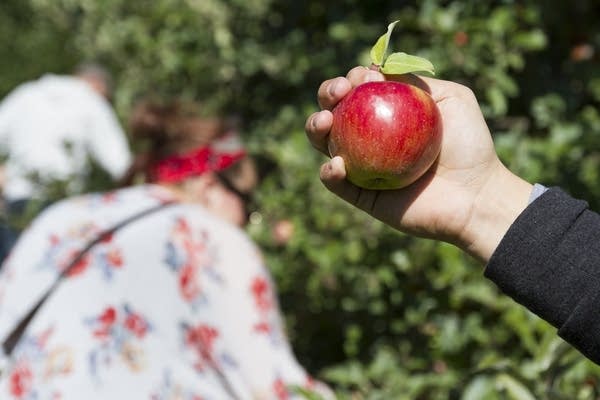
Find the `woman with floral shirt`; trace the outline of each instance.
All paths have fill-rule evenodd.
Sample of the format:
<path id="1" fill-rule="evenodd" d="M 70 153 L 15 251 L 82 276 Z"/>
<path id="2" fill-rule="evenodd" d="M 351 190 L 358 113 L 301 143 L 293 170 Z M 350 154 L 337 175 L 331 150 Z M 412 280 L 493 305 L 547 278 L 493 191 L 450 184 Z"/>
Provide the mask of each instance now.
<path id="1" fill-rule="evenodd" d="M 284 334 L 274 288 L 259 251 L 240 228 L 246 220 L 243 198 L 255 185 L 256 173 L 232 129 L 222 120 L 201 118 L 180 103 L 158 104 L 141 102 L 132 115 L 130 131 L 135 137 L 148 139 L 150 151 L 135 163 L 128 178 L 145 177 L 149 183 L 107 193 L 90 194 L 61 201 L 45 210 L 24 233 L 0 273 L 0 340 L 4 340 L 42 297 L 81 249 L 108 229 L 145 210 L 162 204 L 166 206 L 131 222 L 101 240 L 73 265 L 43 304 L 19 340 L 0 379 L 0 399 L 97 399 L 202 400 L 219 399 L 291 399 L 300 388 L 329 395 L 327 388 L 309 377 L 297 362 Z"/>

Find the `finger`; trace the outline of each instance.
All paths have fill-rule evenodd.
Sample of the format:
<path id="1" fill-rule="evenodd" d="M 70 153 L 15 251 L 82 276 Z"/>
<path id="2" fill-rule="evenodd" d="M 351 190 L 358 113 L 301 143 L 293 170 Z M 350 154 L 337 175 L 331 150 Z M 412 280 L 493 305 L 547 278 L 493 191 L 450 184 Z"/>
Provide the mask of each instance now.
<path id="1" fill-rule="evenodd" d="M 320 172 L 320 176 L 323 183 L 329 190 L 344 200 L 356 207 L 373 215 L 379 192 L 372 190 L 368 190 L 360 188 L 346 180 L 346 172 L 343 159 L 337 155 L 327 163 L 323 165 Z"/>
<path id="2" fill-rule="evenodd" d="M 332 109 L 339 101 L 345 95 L 353 88 L 351 84 L 345 77 L 337 77 L 323 82 L 318 89 L 318 102 L 321 108 L 327 110 Z"/>
<path id="3" fill-rule="evenodd" d="M 385 81 L 385 76 L 377 70 L 373 70 L 363 66 L 355 67 L 349 71 L 346 77 L 352 85 L 353 88 L 363 83 L 374 81 Z"/>
<path id="4" fill-rule="evenodd" d="M 357 192 L 358 188 L 346 181 L 346 173 L 344 163 L 342 157 L 337 156 L 321 166 L 320 175 L 321 180 L 326 187 L 328 189 L 343 199 L 351 203 Z"/>
<path id="5" fill-rule="evenodd" d="M 328 156 L 330 155 L 327 146 L 327 137 L 332 125 L 333 117 L 330 111 L 325 110 L 323 111 L 313 113 L 306 121 L 305 130 L 308 138 L 313 147 Z"/>
<path id="6" fill-rule="evenodd" d="M 362 66 L 358 66 L 350 70 L 345 78 L 339 77 L 328 80 L 322 83 L 318 91 L 318 101 L 322 109 L 330 109 L 334 107 L 340 99 L 344 96 L 354 87 L 366 82 L 375 81 L 381 81 L 385 80 L 385 76 L 379 72 Z"/>

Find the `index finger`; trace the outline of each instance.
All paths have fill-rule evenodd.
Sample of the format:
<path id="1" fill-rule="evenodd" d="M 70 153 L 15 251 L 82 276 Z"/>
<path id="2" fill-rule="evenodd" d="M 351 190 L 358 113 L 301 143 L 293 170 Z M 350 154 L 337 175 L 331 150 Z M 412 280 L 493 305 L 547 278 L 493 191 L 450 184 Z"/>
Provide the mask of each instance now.
<path id="1" fill-rule="evenodd" d="M 385 80 L 384 75 L 377 71 L 363 66 L 358 66 L 351 69 L 345 77 L 338 77 L 324 81 L 320 86 L 318 92 L 318 102 L 322 109 L 327 109 L 331 110 L 352 88 L 364 83 L 372 81 L 381 81 Z"/>
<path id="2" fill-rule="evenodd" d="M 320 86 L 317 94 L 319 106 L 325 110 L 331 110 L 352 88 L 351 83 L 345 77 L 338 77 L 324 81 Z"/>

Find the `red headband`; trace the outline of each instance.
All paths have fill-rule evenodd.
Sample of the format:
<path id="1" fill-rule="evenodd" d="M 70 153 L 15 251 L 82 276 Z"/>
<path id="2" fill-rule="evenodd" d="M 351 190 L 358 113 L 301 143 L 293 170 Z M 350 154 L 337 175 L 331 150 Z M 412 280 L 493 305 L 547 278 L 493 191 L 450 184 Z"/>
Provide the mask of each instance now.
<path id="1" fill-rule="evenodd" d="M 245 151 L 241 146 L 238 139 L 232 135 L 228 135 L 212 145 L 200 147 L 187 153 L 174 155 L 162 159 L 154 163 L 151 167 L 150 177 L 152 181 L 174 183 L 179 182 L 189 177 L 194 176 L 201 175 L 209 171 L 216 172 L 227 169 L 246 155 Z"/>

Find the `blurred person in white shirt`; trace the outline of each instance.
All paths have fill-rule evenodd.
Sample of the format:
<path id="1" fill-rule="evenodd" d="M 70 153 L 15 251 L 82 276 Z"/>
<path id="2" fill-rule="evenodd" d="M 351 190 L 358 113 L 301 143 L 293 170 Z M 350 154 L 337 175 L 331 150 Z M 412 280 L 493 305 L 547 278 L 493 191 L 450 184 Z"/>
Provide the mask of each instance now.
<path id="1" fill-rule="evenodd" d="M 85 181 L 90 171 L 88 163 L 90 159 L 103 169 L 115 180 L 119 179 L 131 162 L 129 145 L 119 121 L 110 104 L 111 87 L 110 76 L 103 68 L 94 64 L 81 65 L 72 75 L 46 74 L 38 79 L 21 84 L 5 97 L 0 104 L 0 150 L 4 156 L 5 179 L 2 192 L 9 211 L 30 199 L 45 199 L 45 185 L 54 181 L 66 182 L 67 194 L 76 194 L 85 189 Z"/>

